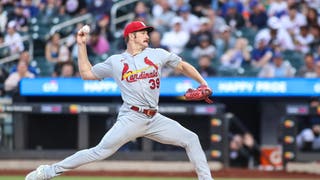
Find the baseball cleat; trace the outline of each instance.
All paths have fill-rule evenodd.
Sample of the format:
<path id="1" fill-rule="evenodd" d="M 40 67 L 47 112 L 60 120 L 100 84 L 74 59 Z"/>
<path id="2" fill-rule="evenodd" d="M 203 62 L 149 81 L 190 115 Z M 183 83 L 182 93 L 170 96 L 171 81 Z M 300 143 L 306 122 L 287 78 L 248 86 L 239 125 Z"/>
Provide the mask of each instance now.
<path id="1" fill-rule="evenodd" d="M 47 178 L 45 172 L 45 168 L 49 168 L 49 165 L 40 165 L 37 169 L 31 172 L 26 176 L 25 180 L 49 180 L 49 178 Z"/>

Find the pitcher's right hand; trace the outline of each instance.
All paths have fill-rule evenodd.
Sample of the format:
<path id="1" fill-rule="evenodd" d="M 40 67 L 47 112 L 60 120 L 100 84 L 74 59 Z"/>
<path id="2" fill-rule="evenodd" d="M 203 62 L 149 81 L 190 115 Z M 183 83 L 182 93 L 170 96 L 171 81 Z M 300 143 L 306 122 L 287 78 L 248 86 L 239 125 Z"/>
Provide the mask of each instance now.
<path id="1" fill-rule="evenodd" d="M 80 45 L 86 45 L 87 41 L 88 41 L 90 29 L 88 25 L 83 26 L 78 32 L 77 35 L 77 44 Z"/>

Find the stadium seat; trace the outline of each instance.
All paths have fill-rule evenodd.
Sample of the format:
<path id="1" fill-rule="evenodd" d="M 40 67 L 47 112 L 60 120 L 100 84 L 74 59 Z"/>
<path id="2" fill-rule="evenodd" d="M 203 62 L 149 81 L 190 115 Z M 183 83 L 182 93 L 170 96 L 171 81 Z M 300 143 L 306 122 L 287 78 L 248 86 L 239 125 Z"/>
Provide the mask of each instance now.
<path id="1" fill-rule="evenodd" d="M 183 52 L 180 53 L 180 56 L 186 61 L 192 65 L 196 67 L 198 67 L 198 62 L 196 58 L 195 60 L 192 56 L 192 49 L 185 48 Z"/>
<path id="2" fill-rule="evenodd" d="M 254 43 L 255 37 L 257 33 L 257 31 L 255 29 L 251 28 L 244 27 L 246 28 L 242 28 L 240 31 L 240 36 L 247 39 L 249 43 L 249 45 L 254 46 Z"/>
<path id="3" fill-rule="evenodd" d="M 304 59 L 303 54 L 296 51 L 287 50 L 283 52 L 283 58 L 284 60 L 288 60 L 293 67 L 297 70 L 298 70 L 302 67 L 304 63 Z"/>
<path id="4" fill-rule="evenodd" d="M 35 60 L 37 65 L 40 70 L 39 76 L 46 77 L 50 77 L 52 75 L 54 68 L 54 64 L 47 61 L 45 57 L 35 57 L 34 60 Z"/>
<path id="5" fill-rule="evenodd" d="M 230 68 L 226 68 L 222 67 L 224 68 L 218 68 L 218 70 L 217 75 L 221 77 L 232 77 L 237 76 L 239 75 L 238 70 L 239 69 Z"/>

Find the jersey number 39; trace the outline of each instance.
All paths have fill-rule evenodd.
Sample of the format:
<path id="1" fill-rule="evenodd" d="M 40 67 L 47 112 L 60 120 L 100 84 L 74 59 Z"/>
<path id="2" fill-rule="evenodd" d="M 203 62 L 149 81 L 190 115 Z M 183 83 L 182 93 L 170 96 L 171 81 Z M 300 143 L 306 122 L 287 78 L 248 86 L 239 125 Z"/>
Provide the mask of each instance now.
<path id="1" fill-rule="evenodd" d="M 153 89 L 161 87 L 160 86 L 160 79 L 158 78 L 156 79 L 150 79 L 149 81 L 150 85 L 150 89 Z"/>

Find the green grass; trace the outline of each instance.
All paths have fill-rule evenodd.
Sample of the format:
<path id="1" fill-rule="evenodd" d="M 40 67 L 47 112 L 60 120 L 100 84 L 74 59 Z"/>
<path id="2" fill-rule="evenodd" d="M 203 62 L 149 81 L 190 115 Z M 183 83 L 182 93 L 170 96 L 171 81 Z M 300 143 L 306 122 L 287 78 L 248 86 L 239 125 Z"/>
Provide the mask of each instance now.
<path id="1" fill-rule="evenodd" d="M 197 180 L 194 178 L 154 178 L 148 177 L 124 177 L 84 177 L 66 176 L 62 176 L 64 177 L 60 177 L 53 179 L 56 180 Z M 291 179 L 275 179 L 267 178 L 269 179 L 261 178 L 215 178 L 215 180 L 293 180 Z M 24 177 L 20 176 L 0 176 L 0 180 L 24 180 Z"/>

